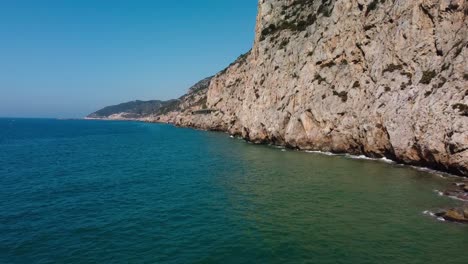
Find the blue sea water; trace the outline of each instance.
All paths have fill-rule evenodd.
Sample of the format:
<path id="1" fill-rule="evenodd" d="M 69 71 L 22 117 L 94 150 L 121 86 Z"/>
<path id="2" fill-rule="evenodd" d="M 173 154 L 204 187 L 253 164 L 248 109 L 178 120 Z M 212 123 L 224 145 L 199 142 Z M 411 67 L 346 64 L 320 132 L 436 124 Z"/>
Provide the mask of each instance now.
<path id="1" fill-rule="evenodd" d="M 449 186 L 450 180 L 395 164 L 306 153 L 250 144 L 223 134 L 178 128 L 167 125 L 130 122 L 36 119 L 0 119 L 0 263 L 381 263 L 467 263 L 468 226 L 438 221 L 422 212 L 443 207 L 458 206 L 460 202 L 439 196 L 433 191 Z"/>

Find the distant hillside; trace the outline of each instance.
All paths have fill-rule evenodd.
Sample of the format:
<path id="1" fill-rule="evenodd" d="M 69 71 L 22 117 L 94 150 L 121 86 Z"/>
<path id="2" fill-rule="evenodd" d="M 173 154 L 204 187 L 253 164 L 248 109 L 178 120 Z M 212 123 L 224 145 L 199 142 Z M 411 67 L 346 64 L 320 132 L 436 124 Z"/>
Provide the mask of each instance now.
<path id="1" fill-rule="evenodd" d="M 206 92 L 213 76 L 204 79 L 196 83 L 196 84 L 189 88 L 188 93 L 180 98 L 166 101 L 155 100 L 147 101 L 140 101 L 140 100 L 128 102 L 106 107 L 87 116 L 87 118 L 94 119 L 134 120 L 136 119 L 141 120 L 150 120 L 154 121 L 159 116 L 177 112 L 184 108 L 192 107 L 199 105 L 205 108 L 206 98 Z"/>
<path id="2" fill-rule="evenodd" d="M 86 117 L 91 118 L 97 118 L 108 119 L 106 118 L 115 119 L 134 119 L 139 118 L 150 115 L 159 111 L 162 106 L 173 103 L 174 100 L 166 101 L 155 100 L 147 101 L 142 101 L 138 100 L 119 104 L 118 105 L 108 106 L 91 114 Z"/>

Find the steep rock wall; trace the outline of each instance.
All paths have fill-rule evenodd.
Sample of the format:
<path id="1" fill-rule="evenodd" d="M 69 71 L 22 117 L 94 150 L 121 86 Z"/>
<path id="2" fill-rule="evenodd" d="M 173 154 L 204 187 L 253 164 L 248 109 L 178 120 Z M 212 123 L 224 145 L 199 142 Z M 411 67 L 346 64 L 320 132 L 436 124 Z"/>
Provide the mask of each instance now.
<path id="1" fill-rule="evenodd" d="M 172 121 L 179 125 L 226 131 L 258 143 L 272 143 L 300 149 L 328 151 L 340 153 L 364 154 L 373 157 L 387 157 L 404 163 L 430 167 L 462 175 L 468 175 L 468 104 L 467 3 L 461 0 L 260 0 L 255 42 L 252 51 L 213 78 L 207 92 L 207 112 L 195 113 L 189 109 L 174 115 Z"/>

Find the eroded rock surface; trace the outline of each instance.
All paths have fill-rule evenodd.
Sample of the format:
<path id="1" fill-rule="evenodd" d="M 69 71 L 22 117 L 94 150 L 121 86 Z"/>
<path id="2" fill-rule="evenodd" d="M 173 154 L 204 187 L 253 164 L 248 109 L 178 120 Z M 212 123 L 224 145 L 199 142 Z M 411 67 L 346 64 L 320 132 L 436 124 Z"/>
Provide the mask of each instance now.
<path id="1" fill-rule="evenodd" d="M 202 112 L 199 104 L 191 108 L 189 103 L 198 100 L 191 98 L 178 112 L 158 118 L 184 126 L 226 131 L 257 143 L 268 142 L 300 149 L 363 154 L 373 157 L 387 157 L 403 163 L 429 167 L 468 176 L 468 104 L 467 3 L 462 0 L 418 0 L 412 1 L 388 0 L 260 0 L 255 42 L 252 50 L 212 79 L 208 89 L 199 91 L 198 97 L 207 99 Z"/>
<path id="2" fill-rule="evenodd" d="M 386 157 L 402 163 L 428 167 L 468 177 L 468 24 L 467 20 L 468 4 L 463 0 L 260 0 L 255 41 L 252 49 L 214 77 L 203 80 L 182 97 L 153 114 L 139 119 L 152 122 L 166 122 L 203 129 L 225 131 L 257 143 L 270 143 L 301 149 L 365 155 L 372 157 Z"/>

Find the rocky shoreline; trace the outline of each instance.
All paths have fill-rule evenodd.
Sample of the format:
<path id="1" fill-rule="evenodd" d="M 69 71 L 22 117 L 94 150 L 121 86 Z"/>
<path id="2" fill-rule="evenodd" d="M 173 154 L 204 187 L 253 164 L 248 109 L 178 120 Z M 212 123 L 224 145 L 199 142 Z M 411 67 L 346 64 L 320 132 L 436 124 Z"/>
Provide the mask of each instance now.
<path id="1" fill-rule="evenodd" d="M 240 56 L 229 66 L 214 76 L 202 80 L 181 97 L 162 106 L 157 111 L 135 120 L 147 122 L 171 123 L 177 126 L 224 132 L 257 144 L 271 144 L 304 151 L 317 151 L 389 159 L 402 164 L 433 169 L 468 178 L 468 70 L 466 64 L 468 60 L 468 4 L 462 0 L 369 1 L 363 0 L 339 1 L 293 0 L 289 1 L 259 0 L 254 44 L 250 51 Z M 465 219 L 465 209 L 444 210 L 443 216 L 449 219 Z M 446 191 L 447 195 L 462 200 L 466 198 L 465 190 L 458 187 Z M 127 116 L 123 113 L 113 113 L 115 116 Z"/>
<path id="2" fill-rule="evenodd" d="M 378 161 L 384 159 L 390 162 L 415 168 L 415 169 L 427 171 L 431 173 L 442 174 L 446 174 L 468 180 L 468 176 L 457 174 L 446 170 L 442 170 L 437 166 L 425 166 L 414 164 L 409 164 L 399 160 L 395 160 L 390 157 L 381 156 L 377 157 L 345 152 L 335 153 L 337 152 L 329 152 L 317 150 L 303 149 L 286 145 L 280 145 L 270 141 L 264 141 L 260 142 L 256 141 L 252 141 L 248 138 L 245 138 L 240 135 L 234 135 L 229 133 L 229 131 L 221 129 L 201 127 L 193 125 L 188 125 L 178 124 L 173 121 L 175 116 L 171 118 L 162 118 L 158 117 L 156 120 L 150 117 L 140 118 L 108 118 L 104 117 L 100 118 L 94 118 L 84 117 L 85 120 L 119 121 L 125 121 L 140 122 L 151 123 L 170 124 L 176 127 L 185 128 L 190 128 L 196 130 L 218 132 L 228 134 L 232 137 L 237 137 L 253 144 L 262 145 L 268 145 L 280 147 L 287 149 L 309 152 L 322 153 L 329 155 L 337 155 L 353 157 L 357 158 L 362 157 L 371 160 Z M 447 194 L 456 192 L 461 190 L 447 189 L 443 195 L 450 196 Z M 465 201 L 468 201 L 468 197 L 466 197 Z"/>
<path id="3" fill-rule="evenodd" d="M 450 174 L 444 171 L 433 170 L 433 169 L 400 163 L 392 160 L 386 159 L 386 162 L 390 162 L 413 167 L 414 169 L 427 171 L 429 173 L 448 175 L 457 179 L 457 180 L 451 183 L 451 186 L 443 191 L 437 191 L 439 195 L 462 201 L 462 205 L 458 207 L 438 210 L 434 213 L 428 211 L 424 212 L 445 221 L 468 224 L 468 178 L 461 176 Z M 171 124 L 177 127 L 188 128 L 205 131 L 209 131 L 206 129 L 200 128 L 193 126 L 183 126 L 177 125 L 171 122 L 165 122 L 161 121 L 149 120 L 147 118 L 131 119 L 128 118 L 124 119 L 102 118 L 84 118 L 87 120 L 118 121 L 127 121 L 151 123 Z M 355 156 L 344 153 L 328 153 L 316 151 L 313 153 L 320 153 L 326 155 L 341 155 L 345 157 L 353 158 L 366 159 L 375 161 L 379 161 L 380 159 L 364 156 Z M 266 142 L 261 143 L 257 142 L 250 142 L 257 145 L 264 144 L 281 147 L 288 148 L 287 146 L 272 145 Z M 227 133 L 227 131 L 217 130 L 208 130 L 215 132 Z M 248 139 L 237 136 L 247 142 L 249 142 Z M 231 137 L 235 137 L 233 134 Z"/>
<path id="4" fill-rule="evenodd" d="M 428 168 L 468 177 L 468 74 L 466 66 L 468 59 L 468 21 L 466 17 L 468 6 L 464 0 L 423 0 L 398 2 L 353 0 L 348 1 L 330 0 L 324 1 L 302 0 L 281 1 L 271 0 L 259 0 L 255 39 L 252 49 L 213 77 L 206 78 L 190 89 L 188 93 L 138 120 L 150 122 L 172 123 L 178 126 L 225 132 L 255 143 L 273 144 L 301 150 L 364 155 L 371 158 L 387 158 L 403 164 Z M 112 113 L 118 116 L 126 116 L 125 113 Z"/>
<path id="5" fill-rule="evenodd" d="M 449 175 L 457 180 L 451 183 L 451 186 L 438 194 L 464 202 L 461 206 L 452 208 L 438 210 L 436 213 L 430 213 L 434 216 L 445 221 L 466 224 L 468 224 L 468 180 L 467 176 L 450 174 L 450 172 L 425 167 L 417 166 L 413 164 L 407 164 L 389 159 L 385 160 L 406 166 L 410 166 L 416 169 L 428 171 L 429 173 L 433 173 L 445 175 Z M 223 132 L 229 134 L 228 131 L 224 131 L 221 129 L 208 129 L 195 126 L 186 126 L 179 124 L 172 124 L 179 127 L 193 128 L 191 129 L 219 132 Z M 250 142 L 254 144 L 265 144 L 300 150 L 297 148 L 291 148 L 288 146 L 275 145 L 274 142 Z M 360 156 L 352 156 L 348 153 L 327 153 L 327 155 L 344 155 L 353 158 L 355 157 L 364 158 Z M 367 159 L 377 161 L 383 158 L 379 158 L 364 156 Z M 240 135 L 231 135 L 231 137 L 238 137 L 249 142 L 248 138 L 244 138 Z M 317 153 L 325 153 L 319 151 Z"/>
<path id="6" fill-rule="evenodd" d="M 468 179 L 462 179 L 462 181 L 453 182 L 452 187 L 441 192 L 439 192 L 440 195 L 452 198 L 464 202 L 461 206 L 444 210 L 441 210 L 433 214 L 435 216 L 450 222 L 455 222 L 468 224 Z"/>

